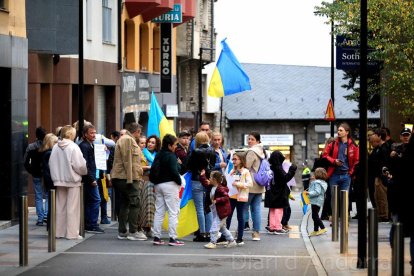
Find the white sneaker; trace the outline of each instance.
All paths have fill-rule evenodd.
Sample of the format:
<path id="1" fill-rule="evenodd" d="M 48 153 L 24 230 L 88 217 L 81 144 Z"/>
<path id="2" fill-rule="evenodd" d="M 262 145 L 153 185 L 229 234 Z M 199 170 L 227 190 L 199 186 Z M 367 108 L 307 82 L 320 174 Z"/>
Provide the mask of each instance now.
<path id="1" fill-rule="evenodd" d="M 230 242 L 224 247 L 228 248 L 232 248 L 237 246 L 237 244 L 235 240 L 234 240 Z"/>
<path id="2" fill-rule="evenodd" d="M 254 241 L 258 241 L 262 240 L 260 238 L 260 233 L 257 231 L 253 231 L 252 234 L 252 240 Z"/>
<path id="3" fill-rule="evenodd" d="M 127 237 L 127 239 L 130 240 L 136 240 L 143 241 L 147 240 L 147 238 L 145 234 L 141 231 L 138 232 L 132 233 L 130 233 Z"/>
<path id="4" fill-rule="evenodd" d="M 211 243 L 209 243 L 203 246 L 207 249 L 216 249 L 217 248 L 216 244 L 209 242 Z"/>
<path id="5" fill-rule="evenodd" d="M 120 240 L 124 240 L 128 238 L 128 232 L 124 233 L 118 233 L 117 239 L 118 238 Z"/>

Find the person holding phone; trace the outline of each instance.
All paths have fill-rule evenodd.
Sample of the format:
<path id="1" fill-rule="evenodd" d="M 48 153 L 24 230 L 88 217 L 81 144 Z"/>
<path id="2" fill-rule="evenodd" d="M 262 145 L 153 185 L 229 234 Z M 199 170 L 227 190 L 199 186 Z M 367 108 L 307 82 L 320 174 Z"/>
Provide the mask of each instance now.
<path id="1" fill-rule="evenodd" d="M 351 137 L 351 127 L 346 123 L 341 123 L 338 128 L 338 134 L 334 142 L 327 145 L 322 156 L 327 159 L 330 164 L 328 171 L 329 184 L 331 188 L 332 195 L 333 193 L 334 186 L 338 186 L 339 190 L 345 190 L 349 191 L 351 181 L 354 176 L 355 166 L 359 161 L 359 148 Z"/>

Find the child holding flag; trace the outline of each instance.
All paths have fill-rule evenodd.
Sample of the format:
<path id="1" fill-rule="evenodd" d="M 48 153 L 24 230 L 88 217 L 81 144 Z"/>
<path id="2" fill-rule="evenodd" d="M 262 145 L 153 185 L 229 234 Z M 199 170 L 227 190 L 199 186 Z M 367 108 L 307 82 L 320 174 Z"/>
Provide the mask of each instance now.
<path id="1" fill-rule="evenodd" d="M 210 249 L 215 249 L 219 231 L 224 237 L 228 243 L 225 247 L 234 247 L 237 245 L 232 235 L 226 226 L 226 221 L 227 217 L 231 214 L 231 207 L 228 192 L 227 184 L 225 179 L 223 175 L 218 171 L 211 172 L 209 181 L 206 180 L 204 174 L 200 174 L 200 181 L 205 181 L 209 183 L 209 193 L 207 199 L 207 204 L 210 208 L 213 216 L 212 225 L 210 231 L 210 243 L 204 245 L 205 248 Z"/>
<path id="2" fill-rule="evenodd" d="M 310 185 L 308 191 L 305 191 L 306 194 L 308 194 L 311 205 L 312 213 L 312 218 L 314 222 L 314 231 L 309 234 L 309 236 L 315 236 L 323 234 L 327 232 L 327 230 L 324 225 L 319 215 L 319 209 L 323 206 L 325 195 L 328 185 L 326 181 L 327 177 L 327 173 L 325 169 L 320 167 L 316 169 L 314 175 L 315 179 Z"/>

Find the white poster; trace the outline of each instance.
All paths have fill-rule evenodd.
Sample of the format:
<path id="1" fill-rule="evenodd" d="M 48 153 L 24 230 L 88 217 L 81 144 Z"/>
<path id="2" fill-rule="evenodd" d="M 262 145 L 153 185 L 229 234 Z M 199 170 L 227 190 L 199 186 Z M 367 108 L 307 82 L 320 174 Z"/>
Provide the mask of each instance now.
<path id="1" fill-rule="evenodd" d="M 229 188 L 229 195 L 230 197 L 234 195 L 238 194 L 238 191 L 236 187 L 232 185 L 235 181 L 234 177 L 232 176 L 234 175 L 226 174 L 227 187 Z"/>
<path id="2" fill-rule="evenodd" d="M 94 144 L 94 148 L 95 158 L 96 169 L 106 171 L 107 169 L 105 145 L 103 144 Z"/>

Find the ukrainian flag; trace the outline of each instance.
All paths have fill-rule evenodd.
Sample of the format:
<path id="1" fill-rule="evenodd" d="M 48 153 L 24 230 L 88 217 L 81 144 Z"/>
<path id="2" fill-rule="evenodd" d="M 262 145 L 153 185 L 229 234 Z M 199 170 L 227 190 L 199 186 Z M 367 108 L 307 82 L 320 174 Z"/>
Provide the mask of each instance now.
<path id="1" fill-rule="evenodd" d="M 303 214 L 307 214 L 306 213 L 308 209 L 308 206 L 310 203 L 309 197 L 308 196 L 304 190 L 301 194 L 301 199 L 300 204 L 302 208 L 303 212 Z"/>
<path id="2" fill-rule="evenodd" d="M 251 90 L 251 87 L 249 78 L 233 53 L 229 47 L 224 39 L 221 41 L 222 49 L 215 69 L 212 76 L 209 87 L 208 91 L 208 95 L 212 97 L 217 97 L 217 98 L 237 93 L 242 92 L 246 90 Z"/>
<path id="3" fill-rule="evenodd" d="M 167 134 L 171 134 L 175 136 L 176 136 L 175 132 L 171 124 L 169 123 L 160 107 L 155 96 L 153 92 L 152 91 L 151 100 L 149 118 L 148 124 L 147 135 L 148 136 L 152 135 L 156 135 L 162 140 L 165 135 Z"/>
<path id="4" fill-rule="evenodd" d="M 178 219 L 177 229 L 177 233 L 178 239 L 189 235 L 194 232 L 198 230 L 199 227 L 197 217 L 195 205 L 192 197 L 191 172 L 188 172 L 182 176 L 186 182 L 181 184 L 184 186 L 182 193 L 180 191 L 181 198 L 180 207 L 180 211 Z M 164 220 L 163 227 L 166 230 L 168 230 L 168 216 L 167 214 Z"/>

